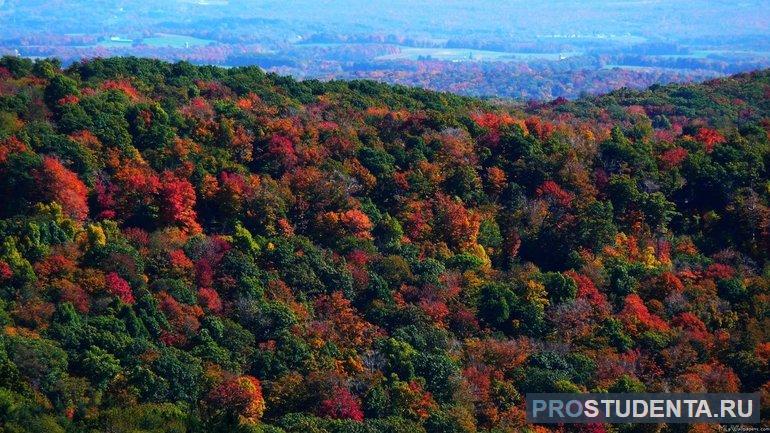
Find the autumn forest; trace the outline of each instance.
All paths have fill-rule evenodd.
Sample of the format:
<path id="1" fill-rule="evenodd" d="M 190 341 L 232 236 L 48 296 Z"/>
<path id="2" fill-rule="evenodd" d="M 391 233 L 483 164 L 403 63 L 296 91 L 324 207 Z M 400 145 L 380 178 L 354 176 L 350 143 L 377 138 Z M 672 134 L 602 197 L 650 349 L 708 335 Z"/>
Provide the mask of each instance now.
<path id="1" fill-rule="evenodd" d="M 538 426 L 525 423 L 524 394 L 537 392 L 761 392 L 763 420 L 770 418 L 770 71 L 759 71 L 696 84 L 677 84 L 529 104 L 490 101 L 366 81 L 298 81 L 253 67 L 223 68 L 131 58 L 91 59 L 63 68 L 58 60 L 0 59 L 0 432 L 485 433 L 568 431 L 603 433 L 711 431 L 705 426 L 618 425 Z"/>

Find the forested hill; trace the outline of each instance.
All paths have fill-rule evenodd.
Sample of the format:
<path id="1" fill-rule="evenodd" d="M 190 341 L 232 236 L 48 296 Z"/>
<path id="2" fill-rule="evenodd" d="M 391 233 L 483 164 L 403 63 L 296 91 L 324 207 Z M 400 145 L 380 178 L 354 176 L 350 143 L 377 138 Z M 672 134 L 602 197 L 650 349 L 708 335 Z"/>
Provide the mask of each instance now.
<path id="1" fill-rule="evenodd" d="M 705 123 L 720 128 L 740 128 L 761 125 L 770 115 L 770 104 L 767 99 L 770 95 L 770 70 L 763 70 L 710 81 L 699 85 L 674 85 L 663 86 L 655 85 L 644 91 L 619 90 L 602 96 L 584 98 L 570 103 L 559 111 L 568 112 L 595 119 L 602 116 L 602 109 L 609 111 L 613 121 L 626 120 L 632 117 L 632 113 L 624 113 L 624 107 L 639 106 L 645 108 L 645 112 L 653 122 L 656 129 L 668 129 L 671 122 L 665 122 L 664 117 L 682 117 L 680 123 L 695 127 Z"/>
<path id="2" fill-rule="evenodd" d="M 524 424 L 524 394 L 558 391 L 762 392 L 764 420 L 770 416 L 770 139 L 770 73 L 764 71 L 697 85 L 679 85 L 520 108 L 371 82 L 298 82 L 250 68 L 222 69 L 126 58 L 87 61 L 61 72 L 56 62 L 0 59 L 0 432 L 38 432 L 497 433 L 548 430 Z M 639 431 L 635 426 L 582 426 L 584 432 Z"/>

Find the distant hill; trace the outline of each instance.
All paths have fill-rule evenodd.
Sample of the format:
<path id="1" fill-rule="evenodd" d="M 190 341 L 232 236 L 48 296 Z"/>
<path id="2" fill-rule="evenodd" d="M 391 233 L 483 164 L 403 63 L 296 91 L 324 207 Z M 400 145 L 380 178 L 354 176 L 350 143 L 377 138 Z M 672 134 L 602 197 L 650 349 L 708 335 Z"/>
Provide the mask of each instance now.
<path id="1" fill-rule="evenodd" d="M 231 67 L 257 65 L 269 71 L 302 79 L 368 79 L 478 97 L 499 97 L 541 101 L 562 97 L 575 99 L 583 95 L 597 95 L 624 87 L 640 89 L 656 84 L 693 82 L 770 67 L 770 11 L 765 0 L 719 1 L 711 0 L 669 1 L 535 0 L 370 0 L 362 7 L 360 1 L 344 0 L 231 0 L 227 1 L 171 0 L 70 0 L 66 1 L 8 0 L 0 8 L 0 55 L 11 54 L 34 59 L 59 58 L 66 66 L 84 59 L 131 56 Z"/>

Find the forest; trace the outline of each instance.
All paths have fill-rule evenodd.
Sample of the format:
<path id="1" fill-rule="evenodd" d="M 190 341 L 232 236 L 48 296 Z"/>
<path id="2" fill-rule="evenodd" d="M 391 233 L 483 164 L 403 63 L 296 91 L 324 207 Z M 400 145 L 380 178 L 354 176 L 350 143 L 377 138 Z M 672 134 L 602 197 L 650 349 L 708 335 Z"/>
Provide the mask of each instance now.
<path id="1" fill-rule="evenodd" d="M 713 432 L 708 425 L 618 425 L 544 426 L 525 423 L 524 395 L 537 392 L 761 392 L 763 420 L 770 419 L 770 70 L 747 73 L 696 84 L 654 85 L 645 90 L 620 89 L 604 95 L 526 104 L 483 100 L 367 81 L 299 81 L 251 67 L 222 68 L 135 58 L 91 59 L 63 68 L 58 60 L 32 60 L 9 56 L 0 59 L 0 433 L 114 432 L 375 433 Z"/>

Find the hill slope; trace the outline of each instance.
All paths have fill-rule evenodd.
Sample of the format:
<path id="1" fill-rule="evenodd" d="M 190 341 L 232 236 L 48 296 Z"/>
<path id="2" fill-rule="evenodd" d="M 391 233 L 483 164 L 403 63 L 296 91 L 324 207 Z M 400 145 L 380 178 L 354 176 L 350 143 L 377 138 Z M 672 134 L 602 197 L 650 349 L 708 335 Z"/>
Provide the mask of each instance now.
<path id="1" fill-rule="evenodd" d="M 770 391 L 770 176 L 770 75 L 767 71 L 696 85 L 660 87 L 520 110 L 495 107 L 477 100 L 367 82 L 298 82 L 250 68 L 221 69 L 134 59 L 95 60 L 60 71 L 55 63 L 2 58 L 0 66 L 0 417 L 8 431 L 507 432 L 524 428 L 523 396 L 529 392 L 572 391 Z"/>

